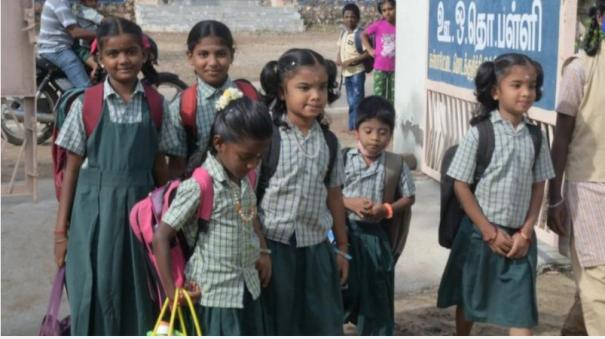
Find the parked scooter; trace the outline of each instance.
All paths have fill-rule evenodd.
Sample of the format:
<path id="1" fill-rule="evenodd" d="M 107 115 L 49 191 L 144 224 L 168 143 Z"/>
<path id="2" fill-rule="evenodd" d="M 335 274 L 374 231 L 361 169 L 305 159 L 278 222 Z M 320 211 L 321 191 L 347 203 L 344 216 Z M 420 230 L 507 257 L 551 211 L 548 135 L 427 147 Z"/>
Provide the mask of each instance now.
<path id="1" fill-rule="evenodd" d="M 38 56 L 36 60 L 36 79 L 37 89 L 35 97 L 36 103 L 37 143 L 41 144 L 51 137 L 55 118 L 55 105 L 62 94 L 73 86 L 61 70 L 45 59 Z M 156 86 L 158 90 L 169 102 L 179 93 L 188 87 L 176 74 L 167 72 L 156 72 L 154 65 L 158 65 L 158 52 L 157 43 L 147 36 L 149 44 L 147 48 L 149 55 L 149 62 L 145 64 L 142 71 L 143 75 L 142 81 Z M 16 97 L 3 97 L 1 104 L 1 121 L 2 137 L 8 142 L 15 145 L 23 144 L 24 133 L 22 124 L 24 116 L 24 112 L 22 98 Z M 100 67 L 95 77 L 97 81 L 101 81 L 106 77 Z"/>

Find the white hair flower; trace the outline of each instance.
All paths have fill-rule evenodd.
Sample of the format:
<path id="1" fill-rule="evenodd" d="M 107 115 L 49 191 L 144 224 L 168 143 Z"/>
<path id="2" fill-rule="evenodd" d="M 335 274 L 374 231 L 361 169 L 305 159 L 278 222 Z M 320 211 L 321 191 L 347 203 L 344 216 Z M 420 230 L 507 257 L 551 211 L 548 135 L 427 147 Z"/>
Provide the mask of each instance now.
<path id="1" fill-rule="evenodd" d="M 216 103 L 215 107 L 217 110 L 221 110 L 225 109 L 230 102 L 234 100 L 236 100 L 243 97 L 244 96 L 242 92 L 238 89 L 234 88 L 227 88 L 223 93 Z"/>

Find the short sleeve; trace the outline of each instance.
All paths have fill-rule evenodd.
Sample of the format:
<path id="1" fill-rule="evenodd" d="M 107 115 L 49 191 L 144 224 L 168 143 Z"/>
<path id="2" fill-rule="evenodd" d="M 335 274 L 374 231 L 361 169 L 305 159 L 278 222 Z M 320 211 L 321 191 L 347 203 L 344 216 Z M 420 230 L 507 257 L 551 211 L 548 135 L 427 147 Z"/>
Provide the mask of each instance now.
<path id="1" fill-rule="evenodd" d="M 380 21 L 375 21 L 366 28 L 365 31 L 368 35 L 373 35 L 377 33 L 379 27 Z"/>
<path id="2" fill-rule="evenodd" d="M 82 95 L 74 100 L 66 117 L 62 125 L 58 136 L 55 142 L 55 144 L 71 152 L 83 157 L 86 155 L 86 142 L 87 138 L 82 117 Z"/>
<path id="3" fill-rule="evenodd" d="M 344 166 L 341 149 L 340 142 L 337 142 L 336 157 L 331 174 L 329 182 L 329 186 L 330 188 L 343 186 L 344 180 Z"/>
<path id="4" fill-rule="evenodd" d="M 168 209 L 162 218 L 162 221 L 170 226 L 177 231 L 182 229 L 189 224 L 195 221 L 195 216 L 199 206 L 200 200 L 200 187 L 193 177 L 182 182 L 177 189 L 176 194 Z"/>
<path id="5" fill-rule="evenodd" d="M 472 127 L 460 143 L 447 172 L 447 175 L 457 180 L 471 184 L 474 180 L 474 174 L 476 166 L 476 159 L 478 144 L 478 130 L 476 127 Z"/>
<path id="6" fill-rule="evenodd" d="M 578 58 L 574 58 L 563 70 L 563 74 L 561 80 L 559 93 L 555 111 L 564 114 L 575 117 L 577 114 L 582 100 L 585 80 L 584 71 Z"/>
<path id="7" fill-rule="evenodd" d="M 404 162 L 399 182 L 401 195 L 403 197 L 410 197 L 415 195 L 415 185 L 413 177 L 411 172 L 409 168 L 405 162 Z"/>
<path id="8" fill-rule="evenodd" d="M 536 162 L 533 167 L 534 182 L 541 182 L 555 177 L 554 170 L 550 154 L 550 152 L 546 136 L 544 132 L 542 132 L 542 140 L 539 154 Z"/>
<path id="9" fill-rule="evenodd" d="M 59 0 L 56 7 L 54 7 L 54 12 L 57 18 L 65 28 L 66 28 L 77 23 L 77 19 L 73 14 L 70 7 L 68 2 L 65 0 Z"/>
<path id="10" fill-rule="evenodd" d="M 168 114 L 165 114 L 166 118 L 164 119 L 160 135 L 160 142 L 159 146 L 160 152 L 169 155 L 181 157 L 187 157 L 186 134 L 181 122 L 180 113 L 180 95 L 165 109 Z"/>

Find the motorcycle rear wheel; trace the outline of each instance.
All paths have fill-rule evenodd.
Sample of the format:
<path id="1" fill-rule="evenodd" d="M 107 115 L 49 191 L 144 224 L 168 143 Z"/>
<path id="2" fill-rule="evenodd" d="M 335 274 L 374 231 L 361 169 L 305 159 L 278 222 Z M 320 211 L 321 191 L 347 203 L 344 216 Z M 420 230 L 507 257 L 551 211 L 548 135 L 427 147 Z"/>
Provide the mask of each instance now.
<path id="1" fill-rule="evenodd" d="M 23 144 L 24 136 L 23 115 L 24 117 L 23 106 L 23 98 L 15 97 L 3 97 L 1 104 L 1 120 L 2 138 L 5 138 L 7 142 L 18 146 Z M 45 86 L 40 92 L 36 99 L 38 113 L 54 114 L 53 109 L 55 103 L 57 99 L 57 95 L 49 86 Z M 36 123 L 37 131 L 37 143 L 42 144 L 51 137 L 53 129 L 54 122 L 38 122 Z"/>

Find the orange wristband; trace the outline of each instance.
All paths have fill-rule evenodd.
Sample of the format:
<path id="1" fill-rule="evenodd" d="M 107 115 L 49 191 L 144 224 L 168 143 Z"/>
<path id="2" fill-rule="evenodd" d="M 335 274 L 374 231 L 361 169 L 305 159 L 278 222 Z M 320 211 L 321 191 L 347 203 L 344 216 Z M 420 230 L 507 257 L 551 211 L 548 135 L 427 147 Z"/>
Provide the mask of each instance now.
<path id="1" fill-rule="evenodd" d="M 391 219 L 393 216 L 393 209 L 390 203 L 384 203 L 383 206 L 386 210 L 387 212 L 386 219 Z"/>

